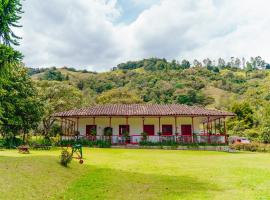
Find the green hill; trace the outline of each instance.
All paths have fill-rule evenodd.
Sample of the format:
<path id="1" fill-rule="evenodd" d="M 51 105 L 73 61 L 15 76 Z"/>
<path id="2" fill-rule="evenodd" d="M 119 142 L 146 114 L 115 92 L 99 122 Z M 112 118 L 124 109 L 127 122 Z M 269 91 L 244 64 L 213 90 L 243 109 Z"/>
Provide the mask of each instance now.
<path id="1" fill-rule="evenodd" d="M 259 132 L 262 132 L 262 128 L 267 124 L 270 113 L 270 108 L 268 109 L 270 101 L 270 77 L 268 69 L 255 67 L 242 69 L 238 67 L 227 65 L 222 66 L 206 65 L 208 66 L 197 65 L 191 66 L 188 61 L 184 61 L 180 64 L 175 61 L 169 62 L 164 59 L 160 59 L 152 58 L 139 61 L 129 62 L 120 64 L 110 71 L 101 73 L 91 72 L 85 70 L 79 71 L 72 68 L 66 68 L 29 69 L 29 73 L 35 81 L 55 80 L 60 81 L 64 84 L 68 84 L 80 90 L 84 99 L 82 105 L 76 105 L 79 107 L 88 106 L 92 104 L 121 103 L 156 103 L 160 104 L 167 103 L 175 103 L 191 105 L 202 105 L 207 107 L 233 111 L 237 113 L 237 119 L 229 122 L 229 128 L 233 134 L 244 135 L 248 134 L 255 135 Z M 248 129 L 249 133 L 245 133 Z"/>

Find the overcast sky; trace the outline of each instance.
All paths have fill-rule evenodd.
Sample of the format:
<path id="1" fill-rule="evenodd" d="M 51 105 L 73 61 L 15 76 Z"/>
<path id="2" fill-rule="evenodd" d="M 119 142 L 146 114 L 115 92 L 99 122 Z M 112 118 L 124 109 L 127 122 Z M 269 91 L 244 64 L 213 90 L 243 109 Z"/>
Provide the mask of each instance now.
<path id="1" fill-rule="evenodd" d="M 66 66 L 97 71 L 105 71 L 122 62 L 152 57 L 157 57 L 180 60 L 186 58 L 190 60 L 208 57 L 214 59 L 219 57 L 230 58 L 231 56 L 238 57 L 262 56 L 266 61 L 270 61 L 270 17 L 269 13 L 270 5 L 270 0 L 25 0 L 24 5 L 24 14 L 21 23 L 23 27 L 18 33 L 22 36 L 21 45 L 18 49 L 22 51 L 25 56 L 24 61 L 28 67 Z"/>

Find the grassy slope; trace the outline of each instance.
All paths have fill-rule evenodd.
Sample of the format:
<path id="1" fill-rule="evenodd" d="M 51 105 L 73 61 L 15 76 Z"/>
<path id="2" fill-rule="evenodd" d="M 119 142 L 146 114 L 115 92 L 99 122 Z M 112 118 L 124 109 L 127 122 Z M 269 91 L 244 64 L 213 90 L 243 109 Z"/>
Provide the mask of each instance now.
<path id="1" fill-rule="evenodd" d="M 232 100 L 236 95 L 234 93 L 223 90 L 212 86 L 208 86 L 202 91 L 208 96 L 214 98 L 215 101 L 211 104 L 206 107 L 212 108 L 216 108 L 223 109 L 224 107 L 224 105 L 228 105 L 228 102 Z"/>
<path id="2" fill-rule="evenodd" d="M 83 165 L 73 162 L 70 168 L 63 168 L 57 162 L 60 151 L 34 151 L 29 155 L 20 155 L 15 151 L 4 151 L 0 152 L 0 199 L 85 199 L 247 199 L 270 199 L 270 188 L 270 163 L 269 154 L 255 153 L 233 153 L 235 154 L 216 152 L 182 151 L 150 150 L 131 150 L 109 149 L 83 149 L 86 159 Z"/>

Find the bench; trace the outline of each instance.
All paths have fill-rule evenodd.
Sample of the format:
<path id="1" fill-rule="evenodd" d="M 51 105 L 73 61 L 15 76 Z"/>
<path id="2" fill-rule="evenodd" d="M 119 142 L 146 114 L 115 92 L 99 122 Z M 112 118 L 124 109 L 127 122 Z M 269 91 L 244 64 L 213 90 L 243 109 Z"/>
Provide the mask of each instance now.
<path id="1" fill-rule="evenodd" d="M 19 153 L 25 153 L 23 154 L 30 153 L 29 150 L 29 146 L 27 145 L 20 145 L 22 146 L 18 146 L 17 148 L 19 151 Z"/>
<path id="2" fill-rule="evenodd" d="M 33 149 L 40 150 L 50 150 L 51 148 L 51 146 L 47 145 L 39 144 L 37 144 L 33 146 Z"/>

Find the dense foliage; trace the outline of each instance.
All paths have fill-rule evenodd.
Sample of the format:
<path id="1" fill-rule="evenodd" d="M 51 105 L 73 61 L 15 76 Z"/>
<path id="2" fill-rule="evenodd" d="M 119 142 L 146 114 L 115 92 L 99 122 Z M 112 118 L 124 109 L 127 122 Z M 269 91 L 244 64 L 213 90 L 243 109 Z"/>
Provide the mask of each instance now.
<path id="1" fill-rule="evenodd" d="M 18 22 L 21 18 L 21 14 L 23 13 L 22 8 L 22 4 L 21 6 L 20 0 L 1 0 L 0 3 L 0 43 L 2 43 L 9 46 L 9 45 L 13 44 L 14 45 L 19 45 L 18 39 L 21 39 L 13 32 L 12 28 L 17 27 L 21 27 L 18 23 Z"/>

